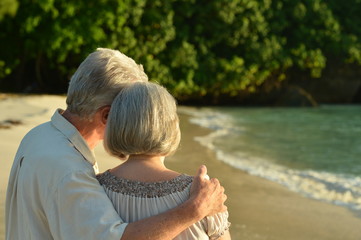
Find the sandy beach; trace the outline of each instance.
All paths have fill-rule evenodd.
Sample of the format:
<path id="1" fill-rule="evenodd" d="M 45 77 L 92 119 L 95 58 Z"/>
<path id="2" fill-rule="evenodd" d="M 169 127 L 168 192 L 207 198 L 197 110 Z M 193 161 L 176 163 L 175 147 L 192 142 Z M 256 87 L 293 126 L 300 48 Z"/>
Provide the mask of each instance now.
<path id="1" fill-rule="evenodd" d="M 232 239 L 264 240 L 361 240 L 361 216 L 345 208 L 327 203 L 306 198 L 279 185 L 270 181 L 250 175 L 242 171 L 233 168 L 219 161 L 212 151 L 202 146 L 193 137 L 209 134 L 209 130 L 190 123 L 186 114 L 180 114 L 182 137 L 181 146 L 175 155 L 166 160 L 167 166 L 180 172 L 186 173 L 191 175 L 195 173 L 199 165 L 204 164 L 208 167 L 208 172 L 211 177 L 217 177 L 225 188 L 228 196 L 227 204 L 230 214 Z M 15 152 L 23 136 L 33 127 L 43 122 L 48 121 L 56 109 L 65 107 L 65 96 L 9 96 L 0 94 L 0 137 L 1 141 L 0 148 L 0 160 L 1 164 L 0 173 L 0 240 L 4 239 L 4 204 L 8 177 Z M 108 156 L 100 144 L 95 151 L 101 172 L 120 163 L 117 159 Z"/>

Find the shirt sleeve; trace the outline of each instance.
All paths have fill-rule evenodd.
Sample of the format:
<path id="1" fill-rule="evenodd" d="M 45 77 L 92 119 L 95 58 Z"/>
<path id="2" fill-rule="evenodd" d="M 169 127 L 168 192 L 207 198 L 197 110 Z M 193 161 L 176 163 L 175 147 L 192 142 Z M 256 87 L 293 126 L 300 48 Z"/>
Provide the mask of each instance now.
<path id="1" fill-rule="evenodd" d="M 228 211 L 220 213 L 212 216 L 208 216 L 204 219 L 206 222 L 206 230 L 207 234 L 211 240 L 217 239 L 221 237 L 229 228 L 231 224 L 230 223 L 228 220 L 228 215 L 229 217 Z"/>
<path id="2" fill-rule="evenodd" d="M 103 189 L 95 178 L 91 173 L 83 172 L 76 172 L 68 175 L 60 182 L 53 194 L 49 196 L 45 205 L 48 209 L 46 211 L 49 224 L 54 240 L 79 239 L 96 239 L 119 240 L 121 237 L 127 224 L 122 221 L 113 206 Z"/>

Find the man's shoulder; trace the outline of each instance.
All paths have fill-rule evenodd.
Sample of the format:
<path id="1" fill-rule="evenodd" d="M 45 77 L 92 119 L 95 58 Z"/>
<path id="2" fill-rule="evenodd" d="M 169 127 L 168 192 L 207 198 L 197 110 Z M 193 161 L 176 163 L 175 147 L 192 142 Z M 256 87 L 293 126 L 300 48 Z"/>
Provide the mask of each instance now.
<path id="1" fill-rule="evenodd" d="M 43 134 L 56 133 L 56 128 L 52 125 L 51 121 L 47 121 L 47 122 L 42 123 L 36 126 L 29 131 L 25 136 L 25 137 L 29 136 L 33 136 L 35 134 Z"/>
<path id="2" fill-rule="evenodd" d="M 17 157 L 24 157 L 24 164 L 27 160 L 33 166 L 37 166 L 37 171 L 43 169 L 47 171 L 69 173 L 76 171 L 83 171 L 85 172 L 92 171 L 92 167 L 73 145 L 66 136 L 65 136 L 52 125 L 51 122 L 46 122 L 32 129 L 23 139 L 19 147 Z"/>
<path id="3" fill-rule="evenodd" d="M 33 128 L 26 134 L 22 140 L 18 149 L 18 153 L 29 155 L 29 154 L 34 156 L 37 155 L 42 155 L 48 153 L 52 153 L 52 155 L 58 154 L 64 152 L 60 149 L 66 145 L 66 138 L 60 134 L 52 126 L 50 122 L 47 122 Z"/>
<path id="4" fill-rule="evenodd" d="M 43 123 L 33 128 L 29 131 L 26 133 L 21 142 L 20 147 L 23 145 L 34 144 L 36 144 L 37 141 L 45 141 L 50 138 L 54 138 L 52 137 L 57 134 L 57 132 L 55 128 L 52 125 L 50 121 Z"/>

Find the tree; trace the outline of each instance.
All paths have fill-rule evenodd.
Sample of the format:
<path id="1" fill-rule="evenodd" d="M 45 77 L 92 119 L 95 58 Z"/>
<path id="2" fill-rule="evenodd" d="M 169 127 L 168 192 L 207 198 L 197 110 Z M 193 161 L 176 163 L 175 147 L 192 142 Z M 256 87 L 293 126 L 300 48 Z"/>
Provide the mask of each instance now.
<path id="1" fill-rule="evenodd" d="M 343 65 L 361 65 L 361 28 L 357 25 L 360 21 L 361 0 L 344 1 L 340 0 L 304 0 L 300 1 L 282 0 L 173 0 L 167 1 L 153 0 L 115 0 L 87 1 L 43 0 L 35 2 L 28 0 L 19 0 L 16 12 L 9 10 L 5 13 L 0 12 L 0 87 L 20 91 L 37 89 L 44 92 L 65 92 L 68 81 L 72 73 L 84 57 L 98 47 L 106 47 L 118 49 L 143 65 L 151 80 L 164 84 L 179 100 L 210 100 L 216 103 L 225 98 L 241 100 L 255 93 L 280 86 L 292 78 L 320 80 L 325 69 Z M 17 5 L 15 1 L 5 0 L 8 2 Z"/>

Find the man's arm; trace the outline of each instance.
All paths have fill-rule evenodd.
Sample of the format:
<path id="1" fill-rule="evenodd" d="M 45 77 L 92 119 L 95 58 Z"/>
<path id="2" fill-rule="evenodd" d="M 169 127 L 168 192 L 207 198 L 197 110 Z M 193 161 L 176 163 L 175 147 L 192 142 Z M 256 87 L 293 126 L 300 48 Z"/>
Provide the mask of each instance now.
<path id="1" fill-rule="evenodd" d="M 213 215 L 219 212 L 227 211 L 227 208 L 224 203 L 227 197 L 224 193 L 224 189 L 216 178 L 210 180 L 206 179 L 207 170 L 205 166 L 201 166 L 193 182 L 189 199 L 181 205 L 164 213 L 129 224 L 127 226 L 121 240 L 130 240 L 128 239 L 137 240 L 148 239 L 167 240 L 172 239 L 188 227 L 198 221 L 209 215 Z"/>

